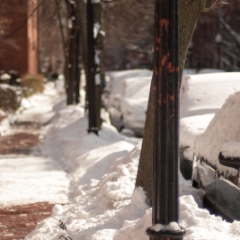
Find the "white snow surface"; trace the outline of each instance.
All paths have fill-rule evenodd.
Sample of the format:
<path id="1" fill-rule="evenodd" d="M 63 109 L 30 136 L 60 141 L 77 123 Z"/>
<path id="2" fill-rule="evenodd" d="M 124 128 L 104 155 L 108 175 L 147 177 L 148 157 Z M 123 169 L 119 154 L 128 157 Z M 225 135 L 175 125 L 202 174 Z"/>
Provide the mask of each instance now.
<path id="1" fill-rule="evenodd" d="M 223 144 L 221 149 L 223 156 L 228 157 L 240 157 L 240 142 L 228 142 Z"/>
<path id="2" fill-rule="evenodd" d="M 171 222 L 167 225 L 159 224 L 157 224 L 151 227 L 151 229 L 157 232 L 159 232 L 161 230 L 169 230 L 174 231 L 182 229 L 180 228 L 178 223 L 176 222 Z"/>
<path id="3" fill-rule="evenodd" d="M 42 240 L 48 239 L 57 240 L 62 235 L 66 237 L 69 236 L 73 239 L 94 240 L 145 240 L 149 239 L 145 232 L 147 228 L 151 226 L 151 209 L 145 203 L 145 194 L 142 188 L 135 188 L 135 183 L 141 146 L 141 140 L 121 135 L 109 124 L 105 123 L 98 137 L 94 134 L 87 134 L 87 118 L 81 105 L 67 107 L 63 104 L 64 98 L 53 89 L 49 89 L 44 94 L 34 97 L 34 104 L 27 109 L 28 117 L 31 111 L 35 114 L 42 112 L 42 117 L 47 113 L 52 116 L 51 121 L 46 127 L 42 129 L 43 141 L 41 148 L 41 155 L 15 156 L 10 155 L 0 160 L 2 170 L 0 176 L 1 188 L 0 192 L 2 196 L 0 202 L 8 205 L 19 204 L 19 199 L 22 199 L 22 203 L 43 201 L 43 199 L 57 203 L 52 210 L 52 215 L 38 224 L 35 230 L 27 236 L 25 240 Z M 181 196 L 179 200 L 180 218 L 179 225 L 188 229 L 184 239 L 189 240 L 211 239 L 234 240 L 239 239 L 240 229 L 240 222 L 236 221 L 231 224 L 224 221 L 220 218 L 209 214 L 207 210 L 201 209 L 201 202 L 204 192 L 191 187 L 191 182 L 184 180 L 180 174 L 179 183 Z M 21 189 L 21 195 L 16 196 L 10 189 L 14 186 L 13 190 Z M 59 224 L 60 219 L 66 226 L 67 230 L 60 229 Z M 28 118 L 23 112 L 16 117 Z M 10 184 L 10 188 L 4 187 L 5 183 Z M 36 179 L 41 179 L 37 185 Z M 24 164 L 20 164 L 23 157 Z M 31 193 L 28 191 L 32 185 Z M 39 194 L 34 194 L 35 190 Z M 11 193 L 13 197 L 10 199 Z"/>
<path id="4" fill-rule="evenodd" d="M 69 182 L 69 178 L 66 172 L 62 170 L 62 168 L 57 161 L 55 161 L 47 156 L 42 156 L 38 154 L 39 153 L 34 151 L 32 155 L 0 155 L 0 205 L 6 206 L 9 205 L 15 205 L 24 204 L 47 201 L 51 203 L 68 203 Z M 56 95 L 56 91 L 51 86 L 47 85 L 43 94 L 37 94 L 28 99 L 23 100 L 22 105 L 15 117 L 17 120 L 24 121 L 38 121 L 44 124 L 51 120 L 54 114 L 53 106 L 61 101 Z M 8 134 L 12 134 L 17 130 L 10 130 L 8 125 Z M 44 135 L 44 128 L 39 136 Z"/>

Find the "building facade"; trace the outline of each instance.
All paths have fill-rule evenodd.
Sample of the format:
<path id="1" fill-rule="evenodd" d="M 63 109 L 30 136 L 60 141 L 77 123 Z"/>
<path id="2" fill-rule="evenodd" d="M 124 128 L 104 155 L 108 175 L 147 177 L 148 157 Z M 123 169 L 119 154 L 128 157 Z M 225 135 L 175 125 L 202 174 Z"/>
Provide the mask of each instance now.
<path id="1" fill-rule="evenodd" d="M 38 73 L 38 64 L 37 57 L 38 53 L 37 18 L 37 0 L 7 0 L 3 6 L 1 6 L 0 23 L 0 42 L 0 70 L 7 72 L 13 70 L 19 73 L 20 76 L 27 73 Z"/>

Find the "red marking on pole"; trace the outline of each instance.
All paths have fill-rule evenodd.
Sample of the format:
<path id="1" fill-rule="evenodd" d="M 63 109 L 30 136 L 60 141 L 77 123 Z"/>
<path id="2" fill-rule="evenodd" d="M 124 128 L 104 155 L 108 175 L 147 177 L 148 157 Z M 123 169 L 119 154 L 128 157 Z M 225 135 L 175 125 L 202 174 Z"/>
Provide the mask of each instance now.
<path id="1" fill-rule="evenodd" d="M 161 38 L 158 37 L 156 40 L 159 45 L 161 42 Z"/>
<path id="2" fill-rule="evenodd" d="M 156 47 L 156 51 L 159 51 L 159 47 Z"/>
<path id="3" fill-rule="evenodd" d="M 159 75 L 159 73 L 157 69 L 157 66 L 155 69 L 155 75 Z"/>
<path id="4" fill-rule="evenodd" d="M 176 101 L 175 100 L 175 96 L 173 95 L 169 97 L 172 102 Z"/>
<path id="5" fill-rule="evenodd" d="M 161 62 L 161 66 L 164 66 L 168 58 L 168 56 L 166 55 L 164 55 Z"/>
<path id="6" fill-rule="evenodd" d="M 170 72 L 174 72 L 174 67 L 173 67 L 171 62 L 169 62 L 167 67 L 169 72 L 172 73 Z"/>
<path id="7" fill-rule="evenodd" d="M 160 21 L 160 25 L 161 27 L 165 27 L 166 32 L 168 32 L 169 20 L 165 19 L 161 19 Z"/>

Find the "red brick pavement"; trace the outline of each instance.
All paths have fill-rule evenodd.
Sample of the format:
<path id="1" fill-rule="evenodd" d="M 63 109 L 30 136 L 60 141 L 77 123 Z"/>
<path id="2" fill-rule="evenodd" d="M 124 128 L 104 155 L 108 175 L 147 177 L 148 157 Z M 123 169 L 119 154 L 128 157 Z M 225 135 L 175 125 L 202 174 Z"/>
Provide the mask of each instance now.
<path id="1" fill-rule="evenodd" d="M 0 207 L 0 240 L 18 240 L 23 239 L 36 227 L 37 223 L 43 220 L 51 215 L 51 211 L 54 204 L 52 204 L 45 202 L 41 202 L 43 203 L 38 203 L 18 206 L 4 207 Z M 17 127 L 21 131 L 14 134 L 0 137 L 0 155 L 9 154 L 29 154 L 31 151 L 31 149 L 39 144 L 39 138 L 38 134 L 33 134 L 26 130 L 38 129 L 40 128 L 39 124 L 35 123 L 27 122 L 20 122 Z M 23 129 L 21 128 L 23 125 Z"/>
<path id="2" fill-rule="evenodd" d="M 43 220 L 51 215 L 51 210 L 54 204 L 50 204 L 46 202 L 41 202 L 43 203 L 38 203 L 18 206 L 14 206 L 2 208 L 0 208 L 0 240 L 18 240 L 23 239 L 28 234 L 36 227 L 37 223 Z"/>
<path id="3" fill-rule="evenodd" d="M 37 134 L 33 134 L 24 132 L 20 132 L 12 135 L 8 135 L 0 137 L 0 154 L 28 154 L 31 152 L 31 148 L 38 145 L 39 141 L 39 137 Z"/>

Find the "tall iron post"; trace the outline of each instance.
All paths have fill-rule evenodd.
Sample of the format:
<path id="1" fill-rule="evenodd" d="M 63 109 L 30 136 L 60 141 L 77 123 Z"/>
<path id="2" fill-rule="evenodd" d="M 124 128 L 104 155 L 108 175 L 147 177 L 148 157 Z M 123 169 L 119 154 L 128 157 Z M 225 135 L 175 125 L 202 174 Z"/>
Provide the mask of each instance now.
<path id="1" fill-rule="evenodd" d="M 80 85 L 81 69 L 81 65 L 80 67 L 81 62 L 81 58 L 80 43 L 80 34 L 79 25 L 78 27 L 75 34 L 76 34 L 76 39 L 75 37 L 76 45 L 75 62 L 76 62 L 75 77 L 75 103 L 79 103 L 80 101 L 80 92 L 79 94 L 80 89 Z"/>
<path id="2" fill-rule="evenodd" d="M 88 129 L 88 133 L 93 132 L 98 135 L 99 128 L 98 124 L 99 120 L 98 120 L 96 96 L 95 72 L 95 53 L 94 32 L 93 34 L 94 26 L 94 12 L 93 7 L 92 0 L 87 0 L 87 63 L 88 67 L 87 65 L 88 71 L 87 78 L 88 84 L 87 82 L 88 94 L 87 92 L 88 98 Z"/>
<path id="3" fill-rule="evenodd" d="M 150 227 L 146 230 L 151 240 L 165 240 L 182 239 L 186 229 L 179 227 L 174 229 L 170 229 L 165 226 L 172 222 L 176 222 L 178 227 L 179 214 L 178 203 L 178 141 L 179 135 L 178 131 L 179 117 L 179 76 L 178 53 L 178 4 L 179 0 L 155 0 L 155 32 L 154 55 L 154 69 L 153 73 L 154 89 L 154 126 L 153 149 L 153 180 L 152 225 L 160 224 L 161 228 Z"/>

